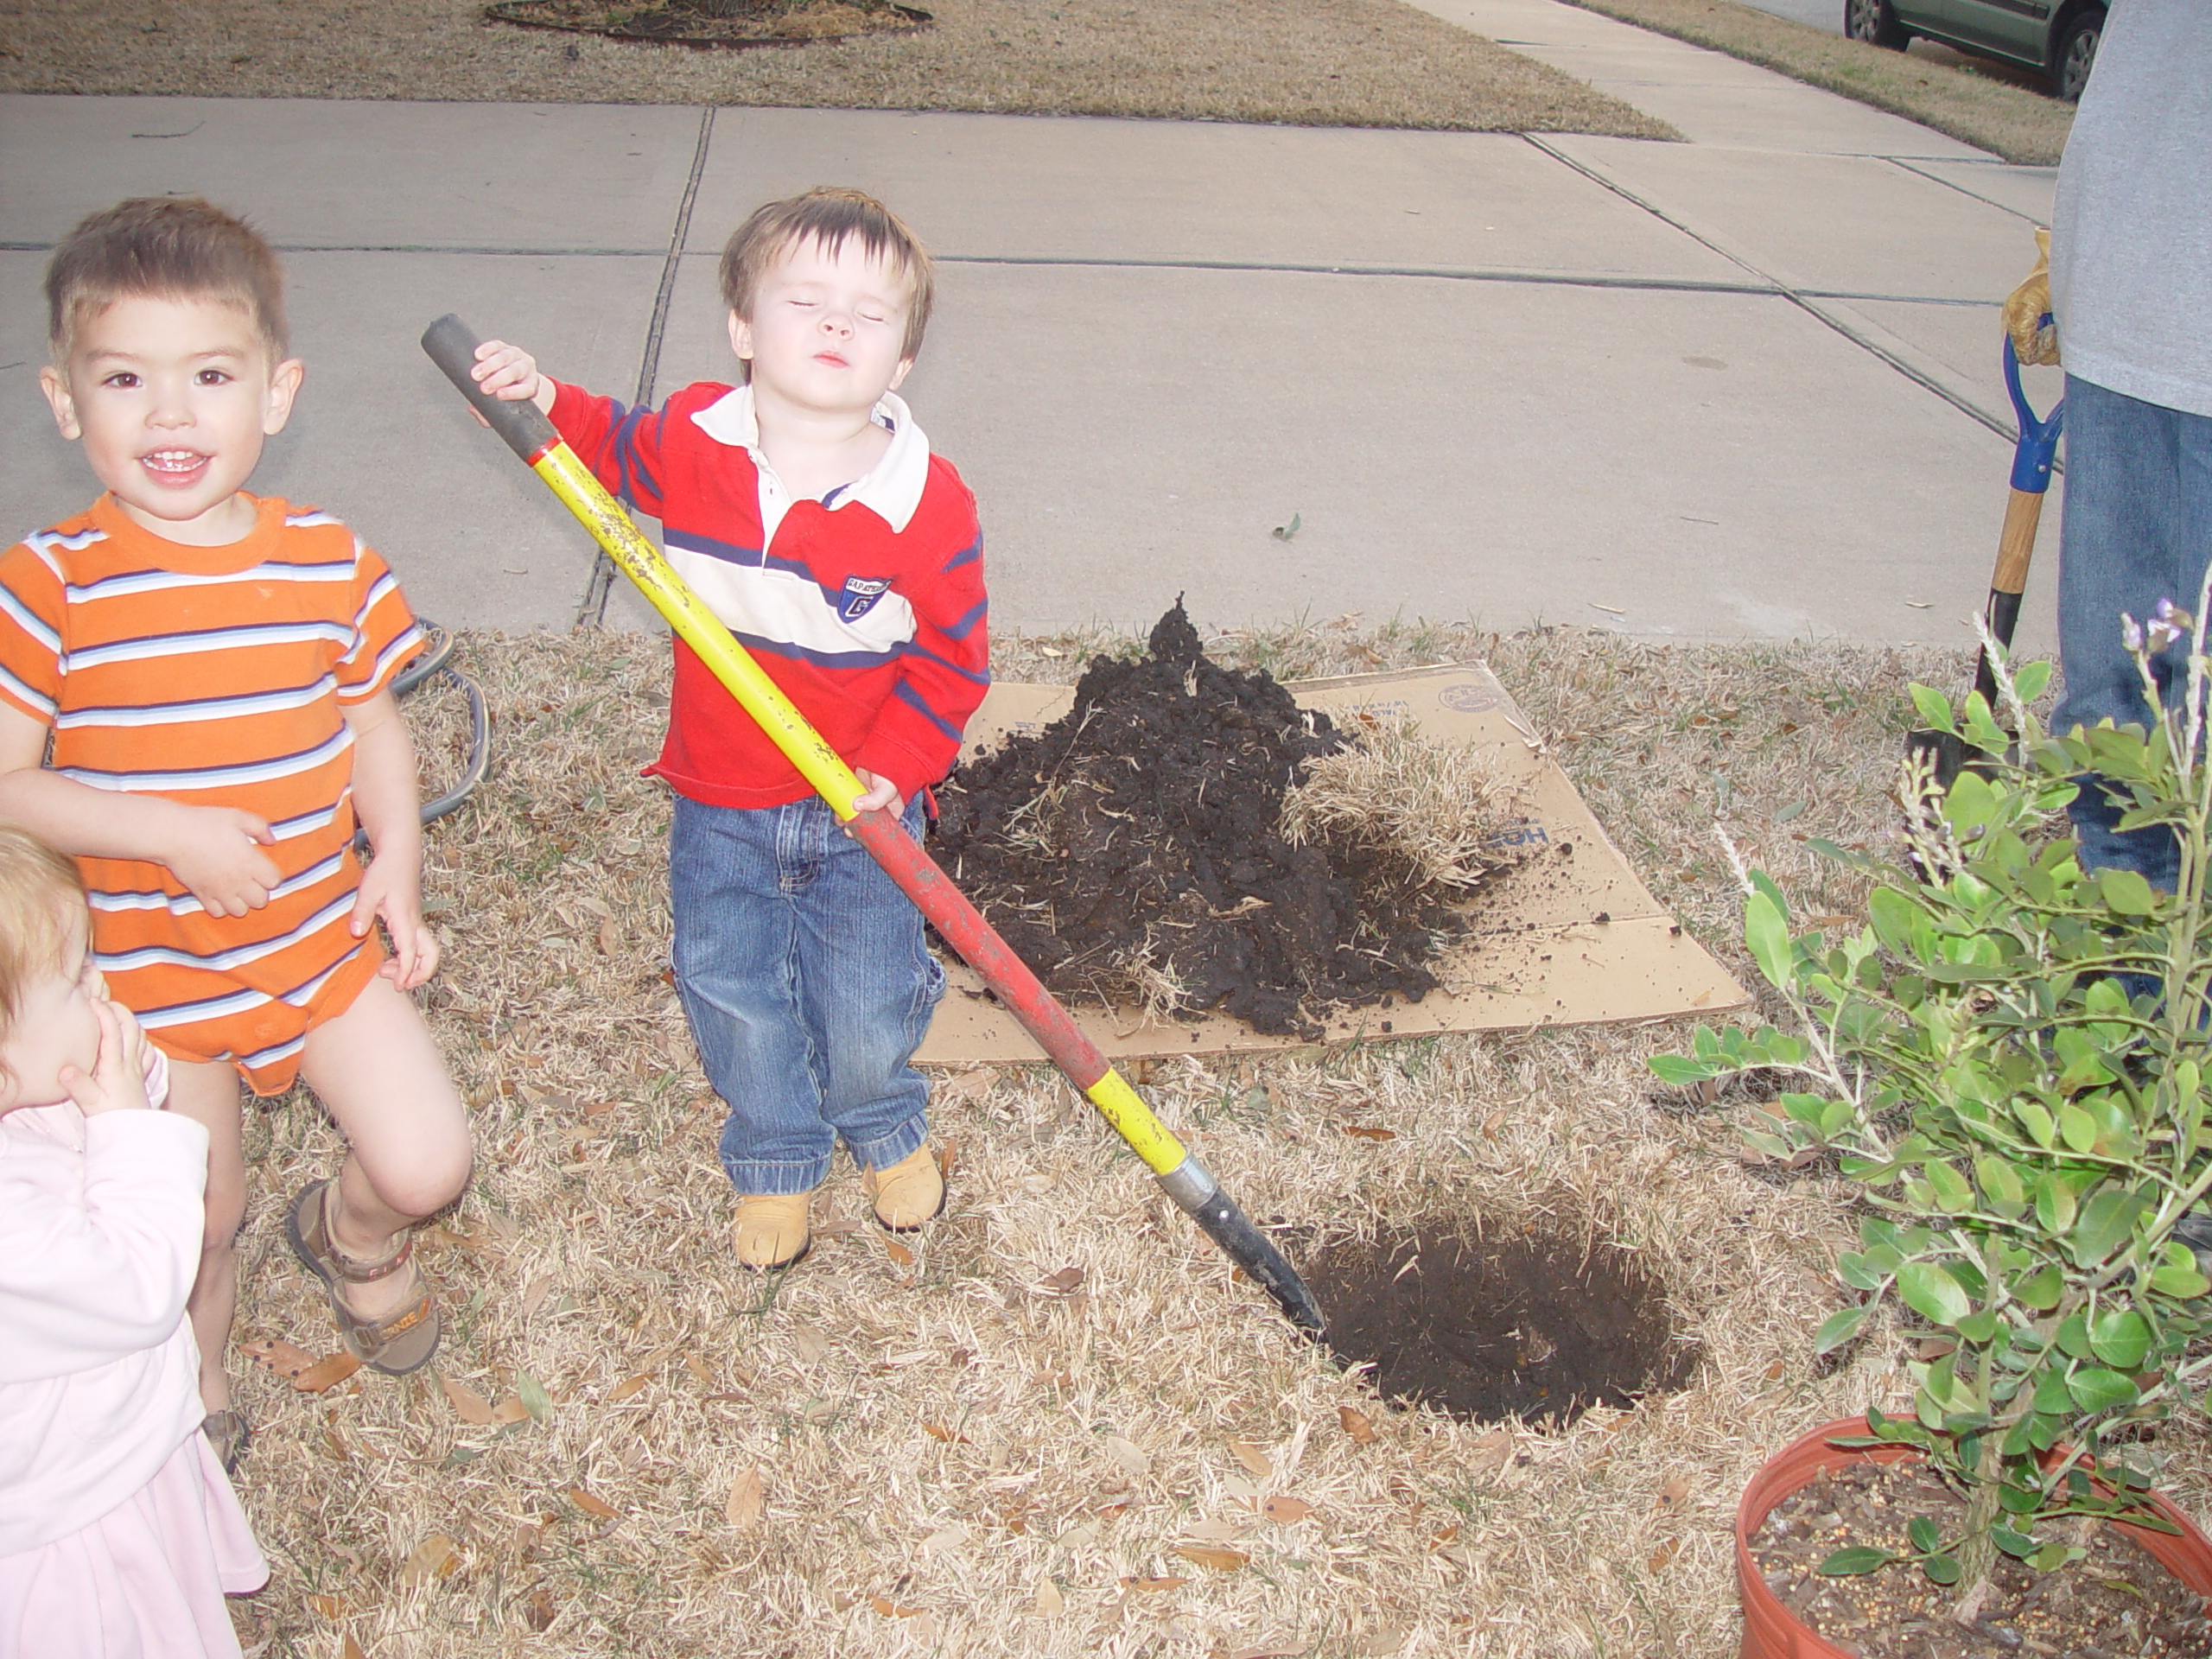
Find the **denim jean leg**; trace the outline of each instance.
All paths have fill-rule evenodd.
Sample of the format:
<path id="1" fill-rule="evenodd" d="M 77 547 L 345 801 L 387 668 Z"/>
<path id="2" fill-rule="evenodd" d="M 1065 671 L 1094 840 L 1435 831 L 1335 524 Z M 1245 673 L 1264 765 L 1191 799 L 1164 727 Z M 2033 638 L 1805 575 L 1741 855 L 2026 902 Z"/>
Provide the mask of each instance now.
<path id="1" fill-rule="evenodd" d="M 926 1137 L 927 1081 L 908 1062 L 923 1039 L 944 987 L 943 969 L 927 950 L 922 916 L 859 842 L 845 836 L 827 808 L 816 804 L 823 848 L 817 874 L 798 896 L 798 984 L 816 1048 L 824 1058 L 822 1114 L 861 1166 L 880 1168 L 896 1163 L 923 1146 Z M 910 834 L 920 835 L 923 814 L 919 798 L 909 803 L 904 823 Z"/>
<path id="2" fill-rule="evenodd" d="M 2052 721 L 2059 733 L 2109 718 L 2116 724 L 2145 723 L 2152 715 L 2137 670 L 2120 641 L 2121 614 L 2145 620 L 2163 598 L 2188 609 L 2196 603 L 2212 543 L 2212 419 L 2147 404 L 2069 375 L 2065 390 L 2066 457 L 2058 608 L 2064 692 Z M 2157 885 L 2171 889 L 2177 880 L 2179 858 L 2171 831 L 2157 828 L 2123 832 L 2116 828 L 2124 806 L 2088 778 L 2071 810 L 2085 866 L 2137 869 Z M 2173 647 L 2152 663 L 2161 696 L 2177 702 L 2186 682 L 2186 645 Z"/>
<path id="3" fill-rule="evenodd" d="M 733 1185 L 741 1195 L 810 1192 L 828 1178 L 835 1134 L 821 1112 L 824 1060 L 810 1033 L 800 993 L 800 930 L 792 893 L 812 878 L 803 803 L 761 810 L 706 806 L 679 796 L 671 835 L 671 880 L 677 987 L 708 1077 L 728 1107 L 720 1154 Z"/>

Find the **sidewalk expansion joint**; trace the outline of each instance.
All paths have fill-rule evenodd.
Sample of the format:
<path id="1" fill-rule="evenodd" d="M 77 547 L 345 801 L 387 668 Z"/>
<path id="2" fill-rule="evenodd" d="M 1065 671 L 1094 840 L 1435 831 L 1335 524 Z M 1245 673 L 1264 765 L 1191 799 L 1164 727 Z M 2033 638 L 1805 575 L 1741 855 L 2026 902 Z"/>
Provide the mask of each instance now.
<path id="1" fill-rule="evenodd" d="M 1899 168 L 1922 179 L 1942 185 L 1982 204 L 1999 210 L 2037 227 L 2048 228 L 2044 220 L 1970 188 L 1966 185 L 1943 175 L 1929 172 L 1907 159 L 1897 156 L 1883 157 Z"/>
<path id="2" fill-rule="evenodd" d="M 1523 133 L 1522 139 L 1539 150 L 1762 281 L 1768 288 L 1841 337 L 2010 443 L 2017 442 L 2018 428 L 1947 385 L 1931 373 L 1871 337 L 1866 331 L 1835 314 L 1817 292 L 1796 287 L 1769 273 L 1713 238 L 1705 235 L 1603 173 L 1532 133 Z"/>

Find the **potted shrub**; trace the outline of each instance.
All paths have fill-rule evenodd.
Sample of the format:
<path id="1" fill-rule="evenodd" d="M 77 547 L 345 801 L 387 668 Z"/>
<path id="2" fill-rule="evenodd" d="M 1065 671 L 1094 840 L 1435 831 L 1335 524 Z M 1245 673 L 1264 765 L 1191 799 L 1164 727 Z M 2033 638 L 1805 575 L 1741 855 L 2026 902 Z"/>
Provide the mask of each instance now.
<path id="1" fill-rule="evenodd" d="M 2201 1535 L 2150 1490 L 2160 1454 L 2146 1428 L 2176 1410 L 2203 1409 L 2212 1355 L 2190 1346 L 2212 1326 L 2212 1287 L 2174 1228 L 2212 1189 L 2212 771 L 2202 756 L 2208 687 L 2202 628 L 2164 603 L 2148 625 L 2126 627 L 2153 708 L 2150 661 L 2183 639 L 2190 646 L 2185 695 L 2150 725 L 2049 734 L 2030 709 L 2050 676 L 2047 663 L 2000 674 L 2000 711 L 1974 695 L 1960 719 L 1940 693 L 1911 688 L 1921 717 L 1986 753 L 1944 793 L 1922 763 L 1908 761 L 1904 789 L 1912 873 L 1817 842 L 1819 851 L 1873 872 L 1867 925 L 1852 938 L 1793 929 L 1784 896 L 1765 875 L 1744 871 L 1745 942 L 1788 1012 L 1787 1029 L 1699 1029 L 1691 1052 L 1650 1062 L 1664 1082 L 1700 1084 L 1758 1068 L 1783 1076 L 1785 1090 L 1746 1136 L 1771 1156 L 1829 1152 L 1865 1201 L 1859 1248 L 1840 1255 L 1837 1273 L 1858 1299 L 1825 1320 L 1815 1341 L 1823 1355 L 1851 1344 L 1878 1306 L 1899 1304 L 1920 1326 L 1909 1406 L 1807 1438 L 1822 1457 L 1918 1458 L 1964 1501 L 1963 1521 L 1914 1516 L 1904 1547 L 1844 1547 L 1820 1564 L 1829 1575 L 1916 1571 L 1946 1588 L 1953 1618 L 1972 1623 L 2004 1555 L 2047 1571 L 2081 1559 L 2088 1516 L 2133 1526 L 2197 1592 L 2212 1591 L 2212 1562 Z M 2131 807 L 2123 825 L 2170 824 L 2181 848 L 2181 880 L 2168 894 L 2132 872 L 2082 870 L 2063 810 L 2086 771 L 2115 780 Z M 1739 1548 L 1781 1494 L 1764 1477 L 1739 1522 Z M 1816 1640 L 1774 1651 L 1836 1652 Z"/>

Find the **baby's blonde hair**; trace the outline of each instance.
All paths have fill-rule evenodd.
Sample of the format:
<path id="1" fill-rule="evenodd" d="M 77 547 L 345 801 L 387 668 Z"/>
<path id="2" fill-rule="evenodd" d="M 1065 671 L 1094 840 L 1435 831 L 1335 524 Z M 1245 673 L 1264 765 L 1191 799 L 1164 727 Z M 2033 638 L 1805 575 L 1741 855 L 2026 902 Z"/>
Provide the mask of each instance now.
<path id="1" fill-rule="evenodd" d="M 23 830 L 0 824 L 0 1046 L 12 1037 L 25 995 L 40 980 L 67 966 L 62 955 L 71 942 L 73 919 L 84 914 L 86 892 L 76 863 Z M 0 1075 L 7 1072 L 3 1054 L 0 1055 Z"/>
<path id="2" fill-rule="evenodd" d="M 918 356 L 933 302 L 933 268 L 928 254 L 909 226 L 880 200 L 855 188 L 819 186 L 797 197 L 767 203 L 756 209 L 730 238 L 720 265 L 720 285 L 727 308 L 750 323 L 758 288 L 770 268 L 798 244 L 810 240 L 833 258 L 849 238 L 857 237 L 868 258 L 882 261 L 902 277 L 908 288 L 907 311 L 899 356 L 910 361 Z"/>

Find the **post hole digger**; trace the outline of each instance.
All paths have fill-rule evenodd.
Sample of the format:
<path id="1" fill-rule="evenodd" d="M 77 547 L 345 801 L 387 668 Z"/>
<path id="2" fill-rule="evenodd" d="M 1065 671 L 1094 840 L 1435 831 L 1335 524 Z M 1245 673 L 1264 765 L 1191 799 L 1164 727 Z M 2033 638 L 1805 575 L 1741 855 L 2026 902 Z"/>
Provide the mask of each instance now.
<path id="1" fill-rule="evenodd" d="M 479 339 L 458 317 L 449 315 L 433 323 L 422 337 L 423 348 L 504 442 L 545 482 L 827 803 L 834 813 L 1154 1174 L 1161 1188 L 1266 1292 L 1295 1327 L 1310 1338 L 1323 1328 L 1321 1313 L 1296 1271 L 1157 1117 L 1029 969 L 920 847 L 887 811 L 853 812 L 861 782 L 722 624 L 703 605 L 531 403 L 503 401 L 482 393 L 471 375 Z"/>

